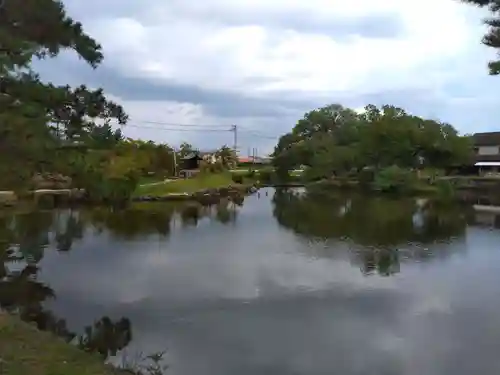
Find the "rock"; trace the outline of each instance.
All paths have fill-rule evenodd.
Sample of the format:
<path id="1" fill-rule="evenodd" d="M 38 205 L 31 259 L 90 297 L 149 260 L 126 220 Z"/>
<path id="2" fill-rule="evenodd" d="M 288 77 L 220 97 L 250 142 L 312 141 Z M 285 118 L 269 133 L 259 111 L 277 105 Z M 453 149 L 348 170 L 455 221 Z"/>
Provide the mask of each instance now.
<path id="1" fill-rule="evenodd" d="M 10 191 L 0 191 L 0 206 L 10 207 L 15 205 L 18 201 L 17 195 L 14 192 Z"/>

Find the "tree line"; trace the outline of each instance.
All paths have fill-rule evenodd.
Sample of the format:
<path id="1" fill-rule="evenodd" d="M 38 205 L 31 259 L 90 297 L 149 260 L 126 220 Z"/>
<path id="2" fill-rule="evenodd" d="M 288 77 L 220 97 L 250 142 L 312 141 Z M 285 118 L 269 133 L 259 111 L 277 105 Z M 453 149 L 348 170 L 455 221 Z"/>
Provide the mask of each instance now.
<path id="1" fill-rule="evenodd" d="M 112 152 L 114 158 L 108 158 L 106 152 L 85 153 L 83 147 L 103 149 L 105 144 L 113 146 L 121 137 L 121 132 L 112 130 L 111 124 L 126 125 L 128 117 L 122 106 L 107 99 L 102 89 L 90 89 L 84 85 L 73 87 L 44 82 L 33 67 L 34 60 L 55 58 L 64 50 L 72 50 L 86 63 L 96 70 L 104 59 L 101 45 L 84 31 L 82 24 L 69 17 L 61 0 L 25 0 L 22 7 L 15 0 L 4 0 L 0 8 L 0 168 L 3 188 L 25 188 L 35 173 L 69 173 L 79 185 L 100 195 L 107 195 L 118 190 L 119 195 L 129 192 L 137 182 L 137 168 L 133 168 L 127 163 L 141 164 L 123 150 L 128 148 L 143 156 L 145 148 L 153 149 L 152 145 L 122 145 Z M 462 159 L 466 140 L 456 135 L 453 127 L 426 120 L 421 120 L 403 113 L 400 109 L 389 107 L 378 110 L 371 107 L 362 117 L 351 110 L 331 106 L 308 113 L 292 133 L 282 137 L 275 152 L 277 165 L 281 171 L 285 165 L 308 164 L 317 166 L 313 174 L 322 175 L 332 165 L 336 171 L 352 166 L 357 167 L 366 162 L 377 165 L 383 165 L 395 161 L 407 165 L 415 163 L 416 157 L 425 154 L 427 163 L 444 156 L 438 164 Z M 489 7 L 494 16 L 486 22 L 491 27 L 483 41 L 486 45 L 496 48 L 500 47 L 500 36 L 498 14 L 500 7 L 496 0 L 463 0 L 469 3 Z M 417 136 L 410 129 L 421 125 L 425 127 L 425 137 L 430 137 L 431 143 L 422 142 L 420 150 L 415 149 L 415 140 L 407 141 L 403 136 Z M 154 155 L 168 155 L 169 146 L 158 145 Z M 500 73 L 500 62 L 492 62 L 489 67 L 492 74 Z M 163 161 L 157 156 L 150 164 L 156 168 L 162 163 L 171 165 L 169 161 Z M 364 122 L 377 125 L 365 129 L 360 125 Z M 310 151 L 313 147 L 320 151 L 312 155 Z M 432 139 L 441 144 L 432 147 Z M 389 129 L 390 124 L 397 125 L 397 129 Z M 377 151 L 378 146 L 384 147 L 384 152 Z M 399 145 L 391 144 L 397 138 Z"/>
<path id="2" fill-rule="evenodd" d="M 273 162 L 278 175 L 286 176 L 289 170 L 296 168 L 305 168 L 305 178 L 313 180 L 328 178 L 333 176 L 358 175 L 368 167 L 381 174 L 396 170 L 415 170 L 421 168 L 433 168 L 440 169 L 469 163 L 473 154 L 472 142 L 469 136 L 459 134 L 452 125 L 434 120 L 426 119 L 410 114 L 398 107 L 386 105 L 379 108 L 370 104 L 362 111 L 356 111 L 338 104 L 333 104 L 308 112 L 297 123 L 292 131 L 282 136 L 275 148 Z"/>
<path id="3" fill-rule="evenodd" d="M 170 145 L 124 139 L 121 129 L 115 130 L 116 126 L 127 125 L 128 116 L 120 105 L 107 99 L 102 89 L 91 90 L 84 85 L 73 88 L 68 85 L 56 85 L 44 82 L 33 68 L 33 62 L 38 59 L 48 59 L 56 57 L 64 50 L 72 50 L 86 63 L 96 70 L 102 62 L 104 57 L 99 43 L 83 31 L 82 25 L 68 16 L 61 0 L 26 0 L 21 7 L 18 1 L 4 0 L 0 9 L 0 173 L 2 177 L 0 189 L 26 190 L 31 188 L 33 175 L 62 175 L 70 177 L 74 187 L 82 188 L 95 198 L 115 198 L 129 195 L 144 174 L 160 172 L 164 175 L 172 175 L 176 169 L 175 156 L 182 157 L 195 149 L 185 142 L 177 155 Z M 226 146 L 217 151 L 227 165 L 230 157 Z"/>

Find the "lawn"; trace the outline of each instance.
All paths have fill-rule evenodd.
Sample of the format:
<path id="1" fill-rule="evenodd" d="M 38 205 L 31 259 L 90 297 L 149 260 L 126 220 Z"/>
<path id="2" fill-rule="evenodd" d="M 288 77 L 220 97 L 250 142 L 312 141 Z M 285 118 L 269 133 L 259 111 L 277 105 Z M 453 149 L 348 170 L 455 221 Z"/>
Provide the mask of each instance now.
<path id="1" fill-rule="evenodd" d="M 0 374 L 5 375 L 115 375 L 119 372 L 104 365 L 99 357 L 85 352 L 68 344 L 61 339 L 47 332 L 42 332 L 15 317 L 0 313 Z"/>
<path id="2" fill-rule="evenodd" d="M 220 173 L 216 174 L 201 174 L 193 178 L 173 180 L 161 184 L 142 186 L 138 187 L 134 194 L 136 196 L 148 195 L 155 196 L 160 196 L 171 193 L 191 193 L 205 189 L 226 187 L 230 185 L 235 185 L 231 177 L 231 173 Z"/>
<path id="3" fill-rule="evenodd" d="M 166 178 L 163 177 L 155 176 L 142 176 L 139 180 L 139 185 L 157 183 L 162 181 Z"/>

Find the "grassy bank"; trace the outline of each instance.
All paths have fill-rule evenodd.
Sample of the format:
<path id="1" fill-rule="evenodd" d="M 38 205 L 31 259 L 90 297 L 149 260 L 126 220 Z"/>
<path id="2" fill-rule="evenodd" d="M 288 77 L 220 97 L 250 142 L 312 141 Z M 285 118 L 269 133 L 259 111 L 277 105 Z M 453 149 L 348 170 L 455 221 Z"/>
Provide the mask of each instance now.
<path id="1" fill-rule="evenodd" d="M 134 193 L 134 196 L 142 196 L 146 195 L 155 196 L 163 196 L 172 193 L 193 193 L 200 190 L 218 188 L 227 187 L 230 185 L 236 185 L 233 181 L 230 173 L 220 173 L 216 174 L 201 174 L 193 178 L 173 180 L 160 184 L 141 186 L 138 187 Z"/>
<path id="2" fill-rule="evenodd" d="M 85 352 L 68 344 L 61 339 L 47 332 L 42 332 L 28 324 L 6 314 L 0 313 L 0 374 L 6 375 L 111 375 L 124 374 L 124 371 L 119 371 L 104 365 L 99 357 Z"/>

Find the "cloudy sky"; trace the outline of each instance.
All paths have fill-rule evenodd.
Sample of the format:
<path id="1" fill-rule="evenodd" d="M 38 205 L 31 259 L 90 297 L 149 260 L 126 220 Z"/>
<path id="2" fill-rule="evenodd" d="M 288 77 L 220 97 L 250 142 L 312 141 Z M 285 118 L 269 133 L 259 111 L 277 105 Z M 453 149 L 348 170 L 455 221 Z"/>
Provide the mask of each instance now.
<path id="1" fill-rule="evenodd" d="M 250 147 L 257 147 L 260 155 L 271 151 L 279 135 L 290 130 L 298 119 L 307 111 L 330 103 L 337 103 L 356 108 L 371 104 L 395 104 L 415 114 L 450 122 L 463 132 L 499 130 L 500 126 L 493 121 L 500 113 L 495 97 L 500 93 L 498 78 L 487 76 L 487 62 L 494 57 L 494 52 L 479 43 L 485 29 L 481 21 L 488 13 L 453 0 L 272 0 L 211 0 L 197 1 L 175 0 L 65 0 L 69 14 L 83 23 L 85 30 L 104 46 L 105 62 L 94 72 L 72 54 L 64 54 L 57 59 L 39 64 L 42 76 L 57 83 L 86 84 L 93 87 L 103 87 L 109 95 L 124 106 L 131 119 L 124 131 L 126 135 L 178 145 L 185 139 L 200 148 L 210 148 L 233 143 L 233 134 L 227 130 L 231 124 L 238 124 L 238 144 L 243 155 Z M 203 125 L 203 127 L 184 127 L 177 124 Z"/>

